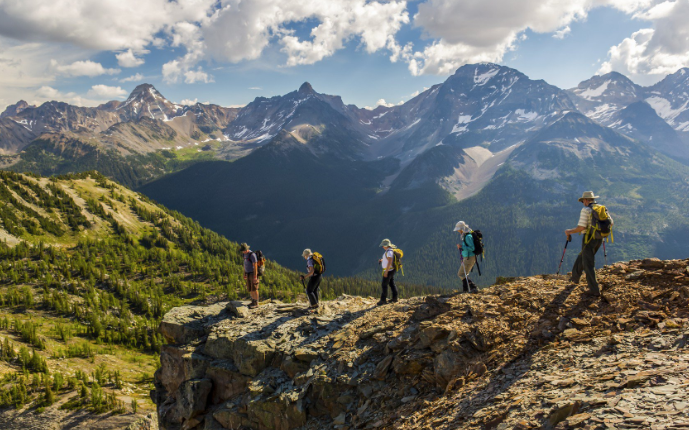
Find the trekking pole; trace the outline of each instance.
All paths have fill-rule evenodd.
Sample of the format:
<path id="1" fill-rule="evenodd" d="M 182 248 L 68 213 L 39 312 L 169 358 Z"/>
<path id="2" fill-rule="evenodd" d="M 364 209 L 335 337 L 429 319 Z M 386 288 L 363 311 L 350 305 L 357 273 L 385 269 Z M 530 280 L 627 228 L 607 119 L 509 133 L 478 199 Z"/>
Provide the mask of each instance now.
<path id="1" fill-rule="evenodd" d="M 465 279 L 467 283 L 467 287 L 471 292 L 471 288 L 470 288 L 468 283 L 469 281 L 468 274 L 467 274 L 465 265 L 463 263 L 463 257 L 461 253 L 461 249 L 459 250 L 460 254 L 460 262 L 465 274 Z"/>
<path id="2" fill-rule="evenodd" d="M 561 260 L 557 271 L 556 276 L 559 275 L 566 251 L 568 243 L 571 241 L 571 236 L 568 235 L 567 237 L 566 244 L 565 244 Z"/>
<path id="3" fill-rule="evenodd" d="M 604 266 L 607 266 L 607 251 L 605 245 L 605 241 L 603 241 L 604 255 L 604 262 L 605 260 Z"/>

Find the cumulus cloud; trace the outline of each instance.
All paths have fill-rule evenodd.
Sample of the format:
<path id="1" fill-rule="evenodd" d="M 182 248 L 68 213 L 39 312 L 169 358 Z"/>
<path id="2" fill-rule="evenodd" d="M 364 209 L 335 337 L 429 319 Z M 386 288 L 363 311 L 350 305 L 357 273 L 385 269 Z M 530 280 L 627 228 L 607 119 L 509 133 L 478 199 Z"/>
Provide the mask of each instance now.
<path id="1" fill-rule="evenodd" d="M 372 53 L 383 49 L 400 50 L 393 37 L 409 19 L 405 1 L 332 0 L 327 2 L 316 0 L 290 1 L 278 0 L 255 0 L 250 2 L 239 0 L 223 0 L 220 7 L 197 25 L 193 23 L 180 23 L 170 27 L 173 46 L 185 46 L 187 54 L 164 65 L 163 72 L 166 81 L 175 82 L 187 74 L 203 59 L 234 63 L 259 58 L 267 47 L 273 42 L 278 44 L 287 57 L 285 66 L 312 64 L 332 55 L 344 47 L 346 42 L 356 38 L 366 52 Z M 307 38 L 300 38 L 290 25 L 297 23 L 309 23 L 315 22 Z"/>
<path id="2" fill-rule="evenodd" d="M 565 26 L 565 27 L 561 29 L 556 31 L 553 35 L 553 38 L 559 39 L 563 39 L 565 36 L 571 32 L 571 28 L 569 26 Z"/>
<path id="3" fill-rule="evenodd" d="M 462 1 L 448 0 L 429 0 L 419 5 L 413 24 L 424 31 L 424 35 L 434 41 L 422 50 L 404 55 L 412 74 L 447 74 L 464 64 L 484 61 L 495 62 L 501 61 L 505 53 L 515 48 L 521 34 L 528 29 L 538 33 L 555 33 L 556 37 L 563 37 L 569 30 L 568 24 L 585 18 L 589 9 L 596 5 L 595 0 L 523 0 L 518 2 L 501 0 Z"/>
<path id="4" fill-rule="evenodd" d="M 140 51 L 150 44 L 159 43 L 157 34 L 178 22 L 198 22 L 206 16 L 215 0 L 192 0 L 184 1 L 150 0 L 52 0 L 48 2 L 44 0 L 0 0 L 0 34 L 16 40 L 58 42 L 70 43 L 87 49 L 106 50 L 134 49 Z"/>
<path id="5" fill-rule="evenodd" d="M 404 100 L 397 103 L 389 103 L 384 99 L 382 98 L 377 101 L 375 107 L 365 106 L 364 109 L 372 110 L 380 106 L 389 107 L 398 106 L 404 104 Z"/>
<path id="6" fill-rule="evenodd" d="M 192 100 L 190 99 L 184 99 L 179 102 L 180 105 L 184 105 L 188 106 L 190 105 L 194 105 L 198 102 L 198 98 L 196 98 Z"/>
<path id="7" fill-rule="evenodd" d="M 214 82 L 213 78 L 205 72 L 200 68 L 196 70 L 191 70 L 184 72 L 184 81 L 189 84 L 196 83 L 207 83 Z"/>
<path id="8" fill-rule="evenodd" d="M 116 55 L 117 61 L 118 59 L 118 64 L 122 67 L 128 68 L 137 67 L 145 63 L 145 59 L 138 57 L 136 57 L 133 51 L 130 49 L 120 53 Z M 140 52 L 140 54 L 145 54 L 150 51 L 145 50 Z"/>
<path id="9" fill-rule="evenodd" d="M 636 17 L 652 22 L 652 28 L 645 28 L 633 33 L 630 37 L 626 38 L 619 44 L 610 48 L 607 61 L 602 64 L 598 72 L 606 73 L 614 70 L 626 74 L 642 84 L 650 84 L 667 74 L 676 72 L 680 68 L 689 66 L 689 29 L 686 24 L 686 18 L 689 14 L 689 0 L 676 0 L 659 3 L 636 13 Z"/>
<path id="10" fill-rule="evenodd" d="M 89 60 L 83 61 L 77 61 L 68 65 L 59 64 L 57 60 L 52 59 L 50 62 L 50 68 L 57 73 L 66 76 L 74 77 L 83 76 L 93 77 L 107 74 L 108 75 L 112 75 L 120 73 L 120 69 L 108 68 L 103 67 L 101 64 Z"/>
<path id="11" fill-rule="evenodd" d="M 75 92 L 62 92 L 50 86 L 43 86 L 36 90 L 33 96 L 32 104 L 38 105 L 48 101 L 60 101 L 79 106 L 96 106 L 102 103 L 105 100 L 95 100 L 83 97 Z"/>
<path id="12" fill-rule="evenodd" d="M 91 87 L 87 94 L 87 96 L 98 98 L 123 98 L 128 95 L 127 91 L 118 86 L 116 87 L 99 84 Z"/>
<path id="13" fill-rule="evenodd" d="M 137 73 L 135 74 L 130 76 L 119 80 L 123 83 L 128 82 L 136 82 L 141 81 L 145 78 L 144 77 L 141 73 Z"/>

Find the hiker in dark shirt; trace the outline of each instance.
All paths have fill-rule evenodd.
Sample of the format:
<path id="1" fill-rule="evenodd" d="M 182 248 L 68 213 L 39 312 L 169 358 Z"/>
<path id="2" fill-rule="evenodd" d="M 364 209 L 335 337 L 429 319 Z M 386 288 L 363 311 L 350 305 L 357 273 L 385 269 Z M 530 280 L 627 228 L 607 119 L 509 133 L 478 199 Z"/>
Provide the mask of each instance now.
<path id="1" fill-rule="evenodd" d="M 244 278 L 246 282 L 246 286 L 251 298 L 251 302 L 249 306 L 250 309 L 254 309 L 258 307 L 258 300 L 259 296 L 258 291 L 259 282 L 258 277 L 258 260 L 256 255 L 250 248 L 248 244 L 242 243 L 240 246 L 240 251 L 242 252 L 244 260 Z"/>
<path id="2" fill-rule="evenodd" d="M 304 249 L 302 256 L 307 260 L 307 275 L 301 275 L 302 282 L 305 278 L 309 278 L 308 284 L 306 288 L 306 293 L 310 303 L 310 308 L 312 312 L 318 309 L 319 305 L 319 287 L 321 282 L 322 274 L 317 270 L 312 251 L 309 249 Z"/>

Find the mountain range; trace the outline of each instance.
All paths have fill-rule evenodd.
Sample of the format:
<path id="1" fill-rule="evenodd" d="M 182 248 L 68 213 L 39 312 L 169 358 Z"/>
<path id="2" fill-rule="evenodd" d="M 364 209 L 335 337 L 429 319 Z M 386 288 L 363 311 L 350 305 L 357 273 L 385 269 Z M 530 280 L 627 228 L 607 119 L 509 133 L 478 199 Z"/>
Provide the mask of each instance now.
<path id="1" fill-rule="evenodd" d="M 96 169 L 191 217 L 234 240 L 258 243 L 270 257 L 292 268 L 301 267 L 300 250 L 308 246 L 329 255 L 329 270 L 341 275 L 362 274 L 375 275 L 376 245 L 386 235 L 406 249 L 409 281 L 450 286 L 455 283 L 452 227 L 459 218 L 487 233 L 487 249 L 494 253 L 485 262 L 486 282 L 498 275 L 524 275 L 551 270 L 550 263 L 561 250 L 561 232 L 577 220 L 577 199 L 585 189 L 594 189 L 617 216 L 618 242 L 610 251 L 612 260 L 652 254 L 668 258 L 689 251 L 687 222 L 689 177 L 689 69 L 682 69 L 652 87 L 641 87 L 616 72 L 592 78 L 567 91 L 507 67 L 486 63 L 461 67 L 443 83 L 431 87 L 402 105 L 367 109 L 345 104 L 340 97 L 318 93 L 307 83 L 285 96 L 260 97 L 239 110 L 204 104 L 181 106 L 168 101 L 150 85 L 139 85 L 125 102 L 110 102 L 95 108 L 81 108 L 51 101 L 35 108 L 22 102 L 7 108 L 0 119 L 0 144 L 5 168 L 47 174 Z"/>

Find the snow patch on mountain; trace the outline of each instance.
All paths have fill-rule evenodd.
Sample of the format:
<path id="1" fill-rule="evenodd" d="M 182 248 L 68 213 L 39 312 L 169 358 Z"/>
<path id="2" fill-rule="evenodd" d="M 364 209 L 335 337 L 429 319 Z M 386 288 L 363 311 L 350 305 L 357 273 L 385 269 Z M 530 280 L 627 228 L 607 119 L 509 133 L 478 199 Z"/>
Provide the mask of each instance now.
<path id="1" fill-rule="evenodd" d="M 518 109 L 514 112 L 518 117 L 518 121 L 522 121 L 527 122 L 532 121 L 538 118 L 539 114 L 536 112 L 531 111 L 526 111 L 523 109 Z"/>
<path id="2" fill-rule="evenodd" d="M 657 114 L 671 125 L 674 125 L 674 119 L 678 116 L 685 111 L 689 109 L 689 99 L 680 107 L 674 110 L 670 101 L 662 97 L 653 96 L 646 99 L 646 102 L 655 110 Z"/>
<path id="3" fill-rule="evenodd" d="M 588 100 L 592 100 L 597 97 L 600 97 L 607 89 L 611 81 L 609 79 L 599 86 L 595 88 L 588 88 L 584 91 L 576 90 L 574 92 L 581 97 Z"/>
<path id="4" fill-rule="evenodd" d="M 475 71 L 474 80 L 475 86 L 482 86 L 486 84 L 492 78 L 499 73 L 500 69 L 498 68 L 492 69 L 479 75 L 478 72 L 478 67 Z"/>

